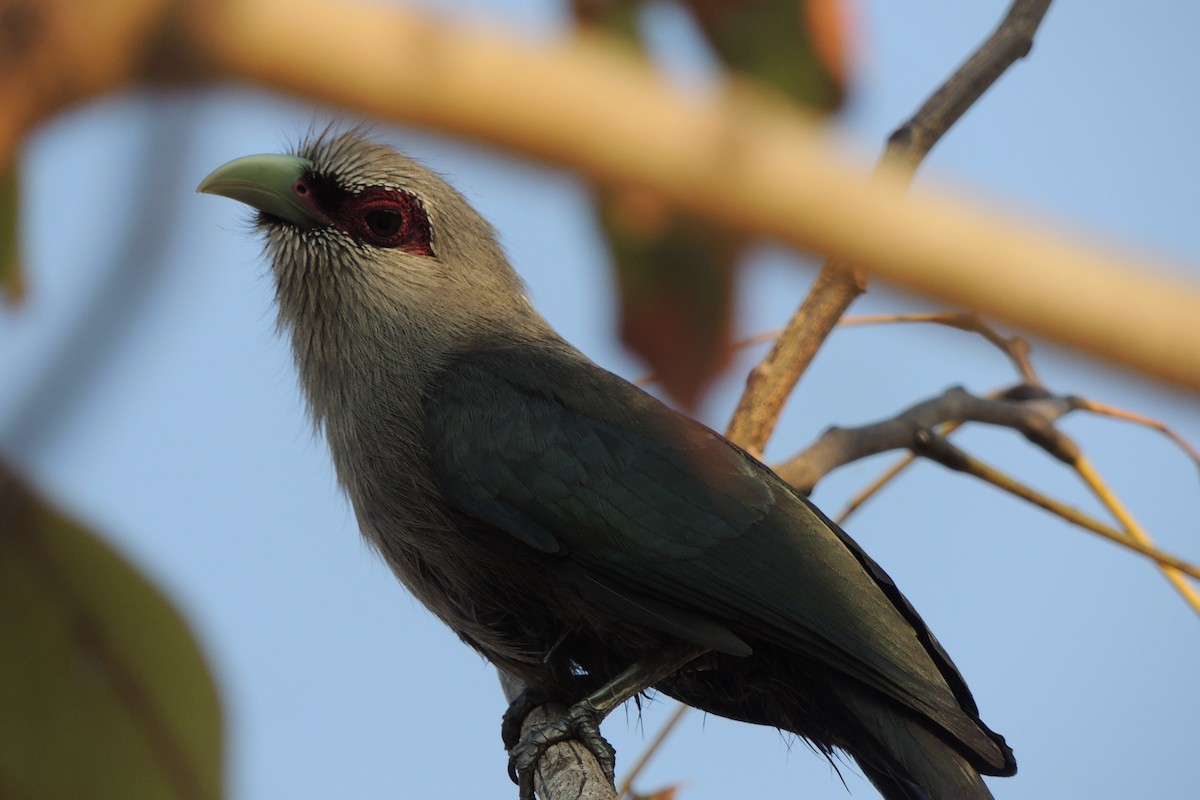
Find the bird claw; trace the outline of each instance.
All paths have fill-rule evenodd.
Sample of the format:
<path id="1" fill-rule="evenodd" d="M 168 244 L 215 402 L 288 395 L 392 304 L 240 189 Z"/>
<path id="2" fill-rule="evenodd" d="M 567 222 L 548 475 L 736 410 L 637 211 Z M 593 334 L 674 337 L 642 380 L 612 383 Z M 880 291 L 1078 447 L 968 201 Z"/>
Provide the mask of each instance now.
<path id="1" fill-rule="evenodd" d="M 513 750 L 521 740 L 521 730 L 527 716 L 536 708 L 557 699 L 545 692 L 526 686 L 511 702 L 503 715 L 501 732 L 503 744 L 507 752 Z"/>
<path id="2" fill-rule="evenodd" d="M 534 775 L 538 762 L 551 746 L 565 741 L 576 740 L 583 744 L 594 756 L 610 782 L 615 782 L 615 749 L 604 739 L 599 730 L 599 712 L 585 699 L 570 707 L 564 716 L 533 725 L 509 751 L 509 776 L 519 786 L 519 800 L 534 800 Z"/>

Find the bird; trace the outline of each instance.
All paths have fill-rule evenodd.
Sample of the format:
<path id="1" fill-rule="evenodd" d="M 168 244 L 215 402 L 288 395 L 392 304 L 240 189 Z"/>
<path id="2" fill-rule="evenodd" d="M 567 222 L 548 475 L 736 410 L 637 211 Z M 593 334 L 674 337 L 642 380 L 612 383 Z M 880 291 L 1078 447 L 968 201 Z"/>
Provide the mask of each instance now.
<path id="1" fill-rule="evenodd" d="M 756 458 L 719 434 L 596 364 L 557 333 L 534 307 L 490 224 L 440 175 L 359 128 L 312 131 L 291 153 L 244 156 L 214 170 L 197 189 L 249 204 L 272 266 L 280 324 L 289 337 L 309 412 L 326 437 L 339 482 L 352 504 L 359 527 L 407 589 L 468 645 L 528 688 L 504 717 L 504 739 L 522 799 L 534 798 L 532 771 L 551 743 L 578 736 L 596 753 L 611 780 L 614 757 L 597 728 L 605 713 L 650 689 L 706 712 L 796 734 L 828 758 L 848 754 L 886 800 L 976 800 L 993 796 L 981 777 L 1014 775 L 1016 760 L 1004 738 L 987 727 L 963 677 L 925 623 L 883 569 L 842 529 Z M 520 735 L 527 708 L 553 698 L 571 707 L 566 716 Z"/>

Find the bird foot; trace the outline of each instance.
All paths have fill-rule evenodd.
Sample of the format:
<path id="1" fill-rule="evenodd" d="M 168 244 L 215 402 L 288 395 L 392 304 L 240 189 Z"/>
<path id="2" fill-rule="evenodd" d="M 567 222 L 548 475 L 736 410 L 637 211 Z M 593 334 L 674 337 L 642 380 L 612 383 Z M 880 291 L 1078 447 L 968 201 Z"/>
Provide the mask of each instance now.
<path id="1" fill-rule="evenodd" d="M 543 691 L 526 686 L 510 703 L 502 718 L 502 726 L 501 731 L 502 741 L 506 751 L 511 751 L 519 744 L 521 737 L 521 732 L 525 719 L 534 709 L 551 702 L 560 701 L 559 697 Z"/>
<path id="2" fill-rule="evenodd" d="M 538 762 L 551 746 L 565 741 L 576 740 L 583 744 L 594 756 L 610 782 L 615 782 L 615 749 L 600 735 L 599 724 L 604 714 L 586 699 L 571 706 L 563 716 L 533 725 L 509 750 L 509 776 L 519 787 L 519 800 L 534 800 L 534 773 Z M 506 730 L 509 723 L 509 717 L 517 703 L 505 715 Z"/>

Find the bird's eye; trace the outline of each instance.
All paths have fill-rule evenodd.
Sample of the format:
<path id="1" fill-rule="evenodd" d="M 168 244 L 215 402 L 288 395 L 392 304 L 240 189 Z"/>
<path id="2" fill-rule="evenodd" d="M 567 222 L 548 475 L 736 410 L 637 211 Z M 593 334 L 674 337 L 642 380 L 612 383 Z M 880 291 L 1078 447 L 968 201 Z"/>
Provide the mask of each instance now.
<path id="1" fill-rule="evenodd" d="M 403 217 L 399 212 L 389 209 L 374 209 L 367 212 L 363 218 L 366 225 L 372 234 L 379 239 L 390 239 L 400 232 L 404 223 Z"/>
<path id="2" fill-rule="evenodd" d="M 368 190 L 348 198 L 338 216 L 343 220 L 344 229 L 363 242 L 378 248 L 397 248 L 418 255 L 432 255 L 430 222 L 423 206 L 415 196 L 402 191 L 381 188 Z"/>

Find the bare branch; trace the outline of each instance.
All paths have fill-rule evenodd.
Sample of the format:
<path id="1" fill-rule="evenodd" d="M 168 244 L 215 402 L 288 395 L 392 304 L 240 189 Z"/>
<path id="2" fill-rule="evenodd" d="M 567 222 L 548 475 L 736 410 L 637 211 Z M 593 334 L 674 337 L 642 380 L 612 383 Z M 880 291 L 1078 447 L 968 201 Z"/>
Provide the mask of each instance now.
<path id="1" fill-rule="evenodd" d="M 570 798 L 574 800 L 617 800 L 617 794 L 592 752 L 579 741 L 569 740 L 551 745 L 538 761 L 535 778 L 539 797 L 545 798 Z M 536 708 L 527 715 L 522 726 L 522 736 L 533 726 L 567 716 L 567 708 L 560 703 L 548 703 Z M 524 685 L 501 670 L 496 669 L 507 701 L 512 702 L 525 689 Z"/>
<path id="2" fill-rule="evenodd" d="M 1088 459 L 1081 456 L 1076 462 L 1075 467 L 1076 471 L 1098 498 L 1121 525 L 1125 533 L 1135 541 L 1148 546 L 1154 546 L 1153 541 L 1115 494 L 1108 487 Z M 1169 581 L 1196 613 L 1200 615 L 1200 595 L 1183 574 L 1174 568 L 1159 563 L 1159 567 L 1165 578 Z"/>
<path id="3" fill-rule="evenodd" d="M 1032 47 L 1035 34 L 1052 0 L 1018 0 L 1013 3 L 993 34 L 979 47 L 921 107 L 912 117 L 893 132 L 887 143 L 885 159 L 905 164 L 914 171 L 925 156 L 947 131 L 1011 65 L 1028 54 Z"/>
<path id="4" fill-rule="evenodd" d="M 1072 410 L 1087 411 L 1100 415 L 1133 422 L 1163 433 L 1187 455 L 1196 466 L 1200 468 L 1200 453 L 1188 442 L 1163 423 L 1145 416 L 1072 394 L 1059 399 Z M 874 496 L 916 460 L 916 456 L 909 452 L 851 498 L 846 507 L 835 520 L 841 525 L 866 502 Z M 1121 508 L 1114 495 L 1101 487 L 1099 476 L 1086 474 L 1079 465 L 1087 462 L 1081 454 L 1072 465 L 1122 524 L 1132 520 Z M 822 475 L 817 475 L 818 467 L 796 464 L 791 467 L 801 479 L 809 492 Z M 936 427 L 940 435 L 947 436 L 961 426 L 962 422 L 947 422 Z M 843 319 L 843 324 L 873 322 L 874 318 Z M 1004 391 L 990 394 L 988 399 L 995 400 L 1005 397 Z M 788 463 L 802 460 L 805 454 L 797 454 Z M 1025 341 L 1014 338 L 1009 342 L 1019 342 L 1026 349 Z M 878 451 L 867 450 L 868 455 Z M 825 471 L 831 471 L 836 465 Z"/>
<path id="5" fill-rule="evenodd" d="M 830 251 L 839 254 L 825 262 L 811 290 L 768 355 L 748 376 L 747 386 L 733 416 L 726 435 L 754 453 L 761 454 L 781 414 L 784 404 L 825 339 L 851 304 L 866 288 L 865 272 L 853 265 L 869 265 L 875 270 L 875 261 L 856 259 L 843 251 Z M 891 135 L 875 176 L 892 175 L 900 185 L 907 185 L 920 162 L 936 142 L 993 83 L 1007 69 L 1031 50 L 1033 36 L 1050 4 L 1050 0 L 1016 0 L 996 30 L 948 80 L 914 114 Z M 972 308 L 984 308 L 977 303 L 964 303 Z M 958 269 L 969 269 L 964 262 Z"/>
<path id="6" fill-rule="evenodd" d="M 1000 333 L 979 315 L 971 312 L 942 312 L 940 313 L 860 316 L 844 318 L 839 322 L 839 326 L 853 326 L 889 323 L 932 323 L 979 334 L 1008 357 L 1026 384 L 1038 385 L 1042 383 L 1030 361 L 1030 347 L 1026 340 L 1018 336 L 1006 337 Z"/>
<path id="7" fill-rule="evenodd" d="M 809 493 L 817 480 L 837 466 L 889 449 L 908 447 L 914 453 L 897 463 L 856 496 L 838 521 L 842 521 L 915 460 L 915 454 L 930 456 L 946 466 L 973 474 L 1083 527 L 1155 559 L 1166 578 L 1195 612 L 1200 613 L 1200 595 L 1184 576 L 1199 574 L 1194 567 L 1182 570 L 1175 565 L 1188 563 L 1162 554 L 1071 439 L 1057 430 L 1052 423 L 1060 416 L 1076 409 L 1111 413 L 1118 410 L 1074 396 L 1056 397 L 1042 388 L 1023 384 L 985 399 L 976 398 L 955 387 L 940 397 L 916 405 L 892 419 L 855 429 L 832 428 L 806 450 L 775 470 L 799 489 Z M 1070 464 L 1123 528 L 1122 534 L 972 459 L 950 445 L 944 436 L 966 421 L 987 422 L 1017 429 L 1035 444 L 1066 463 Z M 1137 421 L 1162 430 L 1166 427 L 1133 414 Z M 1195 452 L 1185 441 L 1171 436 L 1189 454 Z"/>
<path id="8" fill-rule="evenodd" d="M 1076 471 L 1120 524 L 1127 535 L 1142 544 L 1153 547 L 1153 542 L 1115 495 L 1100 478 L 1086 458 L 1082 456 L 1073 465 Z M 841 524 L 868 500 L 917 460 L 917 456 L 909 452 L 852 498 L 837 520 Z M 1200 595 L 1181 572 L 1160 562 L 1158 566 L 1168 580 L 1193 610 L 1200 614 Z M 1060 505 L 1048 499 L 1039 500 L 1025 498 L 1056 514 Z M 943 437 L 960 425 L 956 423 L 944 427 L 939 433 Z M 1087 408 L 1086 401 L 1080 401 L 1079 409 Z M 1074 517 L 1066 516 L 1067 521 L 1078 522 Z"/>
<path id="9" fill-rule="evenodd" d="M 849 518 L 869 500 L 877 494 L 918 459 L 912 452 L 906 454 L 852 497 L 843 510 L 835 519 L 838 524 L 844 526 Z M 956 423 L 944 427 L 940 432 L 945 435 L 960 426 Z"/>
<path id="10" fill-rule="evenodd" d="M 1011 428 L 1020 432 L 1033 443 L 1060 460 L 1072 464 L 1078 455 L 1077 446 L 1054 427 L 1053 421 L 1074 408 L 1071 398 L 1053 396 L 1036 388 L 1020 385 L 994 399 L 976 397 L 960 387 L 951 388 L 940 396 L 914 405 L 890 419 L 856 428 L 830 427 L 816 442 L 793 458 L 773 467 L 776 473 L 804 493 L 810 493 L 818 480 L 833 469 L 868 456 L 894 449 L 919 449 L 918 439 L 927 431 L 947 422 L 982 422 Z"/>
<path id="11" fill-rule="evenodd" d="M 690 709 L 682 703 L 677 703 L 671 714 L 655 736 L 645 747 L 622 781 L 618 791 L 618 800 L 629 800 L 633 795 L 632 786 L 642 771 L 659 751 L 666 740 Z"/>
<path id="12" fill-rule="evenodd" d="M 1131 422 L 1148 427 L 1161 433 L 1167 437 L 1187 455 L 1198 468 L 1200 468 L 1200 452 L 1188 442 L 1163 423 L 1140 414 L 1095 401 L 1082 398 L 1078 398 L 1079 407 L 1083 410 L 1087 410 L 1099 415 L 1106 416 Z"/>
<path id="13" fill-rule="evenodd" d="M 917 453 L 946 467 L 972 475 L 1060 516 L 1115 543 L 1149 558 L 1161 565 L 1172 568 L 1200 581 L 1200 568 L 1184 560 L 1128 536 L 1076 509 L 1033 490 L 1008 476 L 970 456 L 940 435 L 928 430 L 919 434 L 915 441 Z"/>
<path id="14" fill-rule="evenodd" d="M 776 339 L 767 357 L 747 376 L 747 386 L 727 428 L 727 437 L 760 456 L 787 400 L 812 358 L 854 299 L 866 289 L 865 274 L 835 257 L 825 263 L 808 295 L 781 334 L 765 334 Z M 907 163 L 913 171 L 932 145 L 1009 66 L 1029 51 L 1034 33 L 1051 0 L 1015 1 L 998 29 L 922 107 L 889 138 L 883 160 Z M 1028 358 L 1028 346 L 1019 338 L 1005 339 L 977 315 L 953 315 L 960 328 L 978 332 L 1010 356 L 1025 380 L 1033 384 L 1038 381 Z M 688 710 L 680 705 L 651 745 L 644 752 L 620 791 L 622 797 L 628 792 L 637 772 L 650 758 Z M 762 342 L 763 334 L 737 344 L 740 348 Z M 935 320 L 952 325 L 948 315 Z M 642 382 L 656 380 L 651 375 Z"/>

